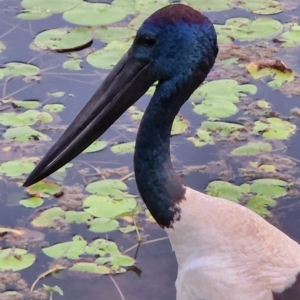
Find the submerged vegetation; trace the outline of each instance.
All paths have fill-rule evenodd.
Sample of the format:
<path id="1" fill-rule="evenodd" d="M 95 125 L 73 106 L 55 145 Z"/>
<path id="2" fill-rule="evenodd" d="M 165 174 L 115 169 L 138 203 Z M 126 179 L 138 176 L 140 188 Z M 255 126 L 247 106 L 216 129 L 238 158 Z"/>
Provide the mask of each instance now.
<path id="1" fill-rule="evenodd" d="M 1 203 L 0 224 L 0 299 L 57 299 L 65 293 L 62 279 L 69 276 L 83 276 L 109 275 L 121 299 L 125 299 L 113 276 L 130 270 L 140 276 L 139 259 L 132 250 L 153 243 L 161 243 L 165 238 L 152 234 L 157 228 L 137 193 L 133 180 L 132 163 L 136 133 L 148 99 L 154 93 L 155 85 L 149 89 L 144 100 L 131 107 L 111 131 L 86 149 L 78 159 L 68 164 L 45 180 L 25 189 L 21 187 L 26 175 L 30 173 L 43 154 L 58 137 L 107 73 L 130 47 L 137 29 L 152 12 L 169 4 L 169 0 L 114 0 L 110 4 L 97 1 L 69 0 L 24 0 L 20 1 L 4 1 L 0 3 L 0 18 L 4 28 L 0 33 L 0 82 L 2 89 L 0 116 L 1 133 L 0 150 Z M 244 205 L 273 222 L 277 222 L 276 207 L 283 207 L 286 201 L 294 199 L 293 205 L 299 204 L 295 197 L 299 194 L 298 156 L 294 157 L 292 150 L 298 133 L 299 119 L 299 68 L 296 63 L 298 58 L 296 51 L 300 44 L 299 3 L 291 0 L 282 1 L 264 0 L 247 1 L 221 0 L 188 0 L 181 1 L 207 14 L 215 24 L 220 50 L 216 64 L 205 83 L 195 91 L 173 124 L 173 160 L 185 183 L 198 182 L 208 194 L 224 198 Z M 34 275 L 28 276 L 28 270 Z"/>

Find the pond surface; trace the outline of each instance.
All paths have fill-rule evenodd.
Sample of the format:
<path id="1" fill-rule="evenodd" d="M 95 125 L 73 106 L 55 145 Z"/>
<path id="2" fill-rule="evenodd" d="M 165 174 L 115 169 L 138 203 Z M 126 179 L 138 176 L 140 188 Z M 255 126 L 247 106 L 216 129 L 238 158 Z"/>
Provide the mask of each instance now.
<path id="1" fill-rule="evenodd" d="M 92 147 L 45 181 L 27 189 L 22 187 L 25 178 L 89 99 L 107 74 L 129 47 L 136 30 L 147 16 L 157 9 L 168 4 L 168 0 L 127 0 L 101 1 L 63 0 L 56 1 L 34 0 L 13 1 L 3 0 L 0 4 L 0 83 L 2 91 L 0 109 L 1 138 L 0 143 L 1 208 L 0 215 L 0 282 L 0 299 L 59 299 L 63 293 L 63 299 L 160 299 L 175 300 L 176 261 L 164 231 L 155 224 L 138 195 L 134 178 L 132 161 L 135 137 L 141 117 L 153 93 L 153 88 L 133 107 L 126 112 Z M 300 243 L 299 161 L 300 69 L 298 48 L 300 44 L 300 5 L 297 0 L 281 1 L 236 1 L 232 0 L 212 1 L 191 0 L 185 2 L 202 11 L 214 22 L 218 35 L 220 52 L 215 66 L 206 81 L 183 107 L 173 127 L 172 150 L 173 161 L 185 184 L 197 190 L 246 205 Z"/>

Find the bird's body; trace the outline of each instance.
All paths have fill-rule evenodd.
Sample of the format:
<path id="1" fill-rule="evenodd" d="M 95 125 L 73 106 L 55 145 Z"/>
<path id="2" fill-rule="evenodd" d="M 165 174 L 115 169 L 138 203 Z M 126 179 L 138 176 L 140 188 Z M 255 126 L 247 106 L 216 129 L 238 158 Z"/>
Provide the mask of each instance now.
<path id="1" fill-rule="evenodd" d="M 214 64 L 218 52 L 217 39 L 213 25 L 205 16 L 188 6 L 175 3 L 156 12 L 147 19 L 138 31 L 133 45 L 111 72 L 90 100 L 63 135 L 46 155 L 26 181 L 25 186 L 32 184 L 52 173 L 75 157 L 110 127 L 113 123 L 126 109 L 140 98 L 154 82 L 158 81 L 155 93 L 143 117 L 137 137 L 134 159 L 134 166 L 137 185 L 142 198 L 157 223 L 166 230 L 176 255 L 178 266 L 178 277 L 176 282 L 177 300 L 300 300 L 300 275 L 300 246 L 295 242 L 249 209 L 226 200 L 209 196 L 184 186 L 174 169 L 170 157 L 170 134 L 173 121 L 182 106 L 194 91 L 203 81 Z"/>
<path id="2" fill-rule="evenodd" d="M 176 284 L 177 291 L 177 300 L 196 300 L 200 299 L 225 300 L 274 300 L 273 292 L 281 293 L 288 287 L 292 286 L 295 282 L 300 269 L 300 246 L 294 241 L 253 212 L 238 204 L 204 194 L 186 187 L 185 199 L 180 203 L 181 211 L 180 221 L 174 222 L 173 228 L 166 230 L 176 256 L 178 264 L 178 276 Z M 294 300 L 291 298 L 281 298 L 287 300 Z"/>

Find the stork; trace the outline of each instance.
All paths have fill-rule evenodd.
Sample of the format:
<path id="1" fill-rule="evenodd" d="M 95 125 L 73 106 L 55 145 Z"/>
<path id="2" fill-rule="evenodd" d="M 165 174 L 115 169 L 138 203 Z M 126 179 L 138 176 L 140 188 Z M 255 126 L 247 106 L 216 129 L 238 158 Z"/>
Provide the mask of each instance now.
<path id="1" fill-rule="evenodd" d="M 50 175 L 79 154 L 110 127 L 125 111 L 143 95 L 154 82 L 158 82 L 155 92 L 145 112 L 137 135 L 134 158 L 134 168 L 136 181 L 140 195 L 157 223 L 166 231 L 176 255 L 178 266 L 178 274 L 176 282 L 177 300 L 300 300 L 300 246 L 281 231 L 244 206 L 194 190 L 184 185 L 174 170 L 170 157 L 170 134 L 173 121 L 181 107 L 204 80 L 214 64 L 218 51 L 217 39 L 214 27 L 208 18 L 196 10 L 184 4 L 173 4 L 158 10 L 147 19 L 138 30 L 132 46 L 110 73 L 86 105 L 56 143 L 49 151 L 26 180 L 23 186 L 29 186 Z"/>

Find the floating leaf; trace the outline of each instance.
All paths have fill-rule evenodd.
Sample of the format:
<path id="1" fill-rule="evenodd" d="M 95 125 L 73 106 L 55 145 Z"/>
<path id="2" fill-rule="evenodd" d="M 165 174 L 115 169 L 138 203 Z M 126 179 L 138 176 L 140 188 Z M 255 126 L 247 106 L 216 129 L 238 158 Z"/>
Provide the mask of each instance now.
<path id="1" fill-rule="evenodd" d="M 268 197 L 262 196 L 254 196 L 248 201 L 247 206 L 248 208 L 252 210 L 258 214 L 263 217 L 267 217 L 271 216 L 270 210 L 269 212 L 267 209 L 267 207 L 272 207 L 276 205 L 276 201 Z"/>
<path id="2" fill-rule="evenodd" d="M 90 146 L 83 151 L 85 153 L 90 153 L 100 151 L 106 148 L 107 144 L 107 142 L 105 141 L 100 141 L 96 140 L 98 141 L 93 142 Z"/>
<path id="3" fill-rule="evenodd" d="M 92 216 L 86 212 L 82 211 L 67 211 L 65 214 L 65 220 L 69 223 L 74 223 L 78 224 L 87 223 L 92 220 Z"/>
<path id="4" fill-rule="evenodd" d="M 63 216 L 65 212 L 64 210 L 63 210 L 59 207 L 54 207 L 43 211 L 36 217 L 32 220 L 31 224 L 36 227 L 48 227 L 52 225 L 55 220 Z"/>
<path id="5" fill-rule="evenodd" d="M 128 27 L 134 30 L 138 30 L 143 23 L 148 17 L 148 15 L 146 14 L 140 14 L 135 18 L 133 19 L 129 22 Z"/>
<path id="6" fill-rule="evenodd" d="M 28 109 L 34 109 L 40 106 L 40 103 L 37 101 L 25 101 L 13 100 L 12 103 L 19 107 L 25 108 Z"/>
<path id="7" fill-rule="evenodd" d="M 45 112 L 41 112 L 34 110 L 28 110 L 23 113 L 0 113 L 0 123 L 4 125 L 5 126 L 13 126 L 17 127 L 18 126 L 24 126 L 33 125 L 39 122 L 41 122 L 45 123 L 50 122 L 53 120 L 51 115 L 49 113 Z"/>
<path id="8" fill-rule="evenodd" d="M 93 219 L 89 224 L 89 230 L 93 232 L 100 233 L 108 232 L 116 230 L 119 226 L 119 222 L 115 220 L 108 219 L 102 218 L 95 218 L 97 219 Z"/>
<path id="9" fill-rule="evenodd" d="M 203 97 L 207 100 L 214 101 L 228 101 L 234 103 L 238 103 L 240 97 L 245 97 L 246 95 L 245 93 L 251 94 L 255 94 L 257 91 L 257 87 L 252 84 L 239 84 L 237 81 L 229 79 L 222 79 L 220 80 L 215 80 L 204 84 L 199 88 L 192 94 L 193 99 L 196 97 Z"/>
<path id="10" fill-rule="evenodd" d="M 65 165 L 57 171 L 50 175 L 50 176 L 56 180 L 61 181 L 63 181 L 66 176 L 67 176 L 67 173 L 66 169 L 68 168 L 70 168 L 74 165 L 72 163 L 68 163 Z"/>
<path id="11" fill-rule="evenodd" d="M 251 2 L 246 0 L 243 0 L 238 3 L 239 8 L 243 8 L 252 11 L 253 13 L 260 14 L 275 14 L 281 12 L 282 12 L 283 8 L 282 4 L 280 2 L 271 0 L 252 0 Z"/>
<path id="12" fill-rule="evenodd" d="M 1 272 L 10 271 L 17 271 L 25 269 L 31 266 L 35 261 L 35 255 L 31 254 L 28 254 L 26 250 L 25 249 L 13 248 L 7 248 L 9 249 L 4 249 L 0 250 L 0 270 Z"/>
<path id="13" fill-rule="evenodd" d="M 288 183 L 282 180 L 270 178 L 264 178 L 266 179 L 261 179 L 253 180 L 252 183 L 250 187 L 250 191 L 258 195 L 274 198 L 278 198 L 279 197 L 284 196 L 287 194 L 286 189 L 287 186 L 288 188 Z"/>
<path id="14" fill-rule="evenodd" d="M 18 18 L 24 20 L 37 20 L 46 18 L 52 15 L 50 11 L 45 11 L 41 9 L 37 8 L 38 9 L 32 8 L 31 9 L 23 10 L 23 12 L 17 15 Z"/>
<path id="15" fill-rule="evenodd" d="M 77 28 L 73 29 L 63 28 L 56 28 L 58 29 L 53 29 L 42 32 L 36 36 L 33 42 L 33 46 L 43 50 L 60 50 L 58 51 L 65 50 L 63 51 L 75 49 L 83 46 L 89 43 L 92 39 L 92 35 L 90 31 L 86 28 Z"/>
<path id="16" fill-rule="evenodd" d="M 267 17 L 255 19 L 253 22 L 249 19 L 240 17 L 236 18 L 227 19 L 225 25 L 219 25 L 215 24 L 215 28 L 218 35 L 218 43 L 230 43 L 234 40 L 248 41 L 252 41 L 258 39 L 270 38 L 279 35 L 283 30 L 283 25 L 278 21 Z"/>
<path id="17" fill-rule="evenodd" d="M 81 59 L 73 59 L 69 60 L 63 63 L 63 68 L 70 70 L 80 70 L 82 69 L 80 65 L 83 60 Z"/>
<path id="18" fill-rule="evenodd" d="M 44 110 L 55 113 L 60 112 L 66 107 L 62 104 L 47 104 L 43 107 L 43 111 Z"/>
<path id="19" fill-rule="evenodd" d="M 53 287 L 43 284 L 43 287 L 45 291 L 51 294 L 54 292 L 56 292 L 60 295 L 63 296 L 64 294 L 61 288 L 57 286 L 57 285 Z M 51 295 L 50 298 L 52 298 Z"/>
<path id="20" fill-rule="evenodd" d="M 64 97 L 65 96 L 65 92 L 61 91 L 59 92 L 48 93 L 49 96 L 57 98 Z"/>
<path id="21" fill-rule="evenodd" d="M 88 63 L 97 68 L 109 69 L 113 68 L 130 47 L 131 43 L 125 42 L 113 41 L 106 46 L 102 49 L 96 51 L 88 55 L 86 59 Z"/>
<path id="22" fill-rule="evenodd" d="M 186 3 L 191 6 L 195 9 L 202 11 L 220 11 L 230 9 L 230 5 L 232 1 L 233 0 L 209 0 L 211 1 L 203 0 L 185 0 Z"/>
<path id="23" fill-rule="evenodd" d="M 30 76 L 37 75 L 40 71 L 41 70 L 37 67 L 33 65 L 29 64 L 13 62 L 11 62 L 6 64 L 5 63 L 5 68 L 1 69 L 3 72 L 5 77 L 6 76 Z"/>
<path id="24" fill-rule="evenodd" d="M 76 6 L 75 8 L 67 11 L 63 14 L 63 18 L 67 21 L 74 24 L 89 26 L 105 25 L 117 22 L 123 20 L 126 16 L 126 12 L 120 8 L 116 5 L 112 5 L 100 3 L 95 3 L 81 2 L 81 4 Z"/>
<path id="25" fill-rule="evenodd" d="M 62 13 L 71 9 L 75 7 L 81 3 L 81 0 L 50 0 L 52 1 L 46 0 L 22 0 L 21 4 L 24 8 L 29 9 L 39 9 L 42 11 L 49 11 L 53 13 Z"/>
<path id="26" fill-rule="evenodd" d="M 245 156 L 256 155 L 260 153 L 273 151 L 272 150 L 272 145 L 268 143 L 259 142 L 257 143 L 249 143 L 245 145 L 238 147 L 231 152 L 232 155 L 241 156 Z"/>
<path id="27" fill-rule="evenodd" d="M 122 143 L 115 145 L 111 147 L 111 151 L 116 154 L 126 154 L 133 153 L 135 149 L 135 142 L 125 142 L 127 143 Z"/>
<path id="28" fill-rule="evenodd" d="M 168 0 L 136 0 L 135 10 L 141 13 L 147 14 L 149 15 L 153 13 L 159 9 L 166 6 L 170 4 Z"/>
<path id="29" fill-rule="evenodd" d="M 196 137 L 189 137 L 188 140 L 192 142 L 193 142 L 196 147 L 201 147 L 208 144 L 214 144 L 213 138 L 211 136 L 209 132 L 200 128 L 200 129 L 197 130 Z"/>
<path id="30" fill-rule="evenodd" d="M 136 230 L 136 227 L 133 225 L 128 225 L 128 226 L 120 228 L 118 229 L 123 233 L 128 233 L 132 232 Z"/>
<path id="31" fill-rule="evenodd" d="M 41 197 L 49 197 L 58 193 L 61 192 L 62 188 L 61 186 L 55 183 L 48 182 L 44 181 L 41 181 L 32 185 L 26 189 L 29 194 L 32 195 L 38 195 Z"/>
<path id="32" fill-rule="evenodd" d="M 4 174 L 7 176 L 19 176 L 24 174 L 28 174 L 34 169 L 35 165 L 32 161 L 13 160 L 11 161 L 5 162 L 0 165 L 0 173 Z"/>
<path id="33" fill-rule="evenodd" d="M 104 218 L 111 219 L 116 217 L 127 212 L 129 213 L 136 208 L 137 204 L 136 200 L 132 197 L 126 197 L 121 200 L 119 195 L 116 199 L 111 198 L 107 196 L 103 196 L 91 195 L 84 200 L 83 205 L 85 207 L 85 211 L 96 217 L 100 218 Z M 94 221 L 99 223 L 101 221 Z"/>
<path id="34" fill-rule="evenodd" d="M 91 183 L 87 185 L 86 189 L 89 193 L 93 193 L 97 194 L 101 196 L 119 196 L 120 192 L 127 191 L 127 187 L 125 183 L 120 180 L 106 179 L 107 180 L 96 181 Z"/>
<path id="35" fill-rule="evenodd" d="M 24 126 L 22 127 L 12 128 L 8 128 L 4 134 L 3 135 L 5 139 L 12 139 L 21 142 L 27 142 L 31 140 L 40 140 L 47 141 L 52 140 L 48 136 L 40 132 L 35 130 L 28 126 Z"/>
<path id="36" fill-rule="evenodd" d="M 115 41 L 125 41 L 132 40 L 135 35 L 136 35 L 136 31 L 126 27 L 101 27 L 93 30 L 93 34 L 98 38 L 103 41 L 103 42 L 108 43 Z"/>
<path id="37" fill-rule="evenodd" d="M 296 129 L 297 129 L 296 125 L 293 124 L 287 121 L 285 121 L 279 118 L 267 118 L 265 122 L 260 121 L 256 121 L 254 124 L 253 133 L 263 132 L 263 136 L 267 139 L 287 139 L 291 134 L 295 133 Z"/>
<path id="38" fill-rule="evenodd" d="M 111 269 L 105 266 L 96 264 L 97 263 L 83 262 L 77 262 L 79 263 L 75 263 L 70 269 L 70 270 L 74 271 L 90 273 L 99 274 L 109 274 L 111 273 Z"/>
<path id="39" fill-rule="evenodd" d="M 201 104 L 197 105 L 194 106 L 193 111 L 198 114 L 203 114 L 209 117 L 216 118 L 223 118 L 231 116 L 235 114 L 238 110 L 237 106 L 231 102 L 229 101 L 224 100 L 220 101 L 216 100 L 215 101 L 203 100 Z"/>
<path id="40" fill-rule="evenodd" d="M 176 116 L 173 123 L 172 128 L 171 136 L 172 135 L 178 135 L 183 133 L 187 131 L 189 125 L 188 120 L 180 116 Z"/>
<path id="41" fill-rule="evenodd" d="M 279 87 L 285 82 L 290 82 L 294 80 L 294 74 L 292 70 L 292 69 L 286 67 L 282 61 L 280 60 L 264 60 L 260 61 L 254 61 L 250 63 L 247 65 L 247 69 L 250 74 L 254 79 L 258 79 L 264 77 L 269 76 L 273 77 L 276 82 L 276 87 L 279 86 Z"/>
<path id="42" fill-rule="evenodd" d="M 230 134 L 235 134 L 244 129 L 244 126 L 237 124 L 226 122 L 220 122 L 204 121 L 203 123 L 202 121 L 201 128 L 202 130 L 206 130 L 210 132 L 218 132 L 223 136 L 227 136 Z"/>
<path id="43" fill-rule="evenodd" d="M 61 258 L 65 257 L 69 259 L 79 259 L 79 257 L 85 253 L 85 248 L 87 244 L 87 243 L 84 239 L 79 236 L 74 236 L 72 240 L 73 241 L 61 243 L 48 247 L 42 249 L 43 253 L 52 258 Z"/>
<path id="44" fill-rule="evenodd" d="M 291 30 L 282 34 L 282 37 L 284 40 L 282 44 L 282 47 L 291 47 L 298 46 L 300 43 L 300 26 L 297 24 L 292 24 L 290 29 Z"/>
<path id="45" fill-rule="evenodd" d="M 228 182 L 222 181 L 213 181 L 207 186 L 206 191 L 209 195 L 229 200 L 234 202 L 238 202 L 242 195 L 247 193 L 250 191 L 249 186 L 248 184 L 244 184 L 240 186 L 237 186 Z"/>
<path id="46" fill-rule="evenodd" d="M 41 206 L 42 204 L 43 206 L 44 200 L 42 198 L 36 197 L 32 197 L 27 199 L 22 199 L 18 202 L 22 205 L 27 208 L 36 208 Z"/>

